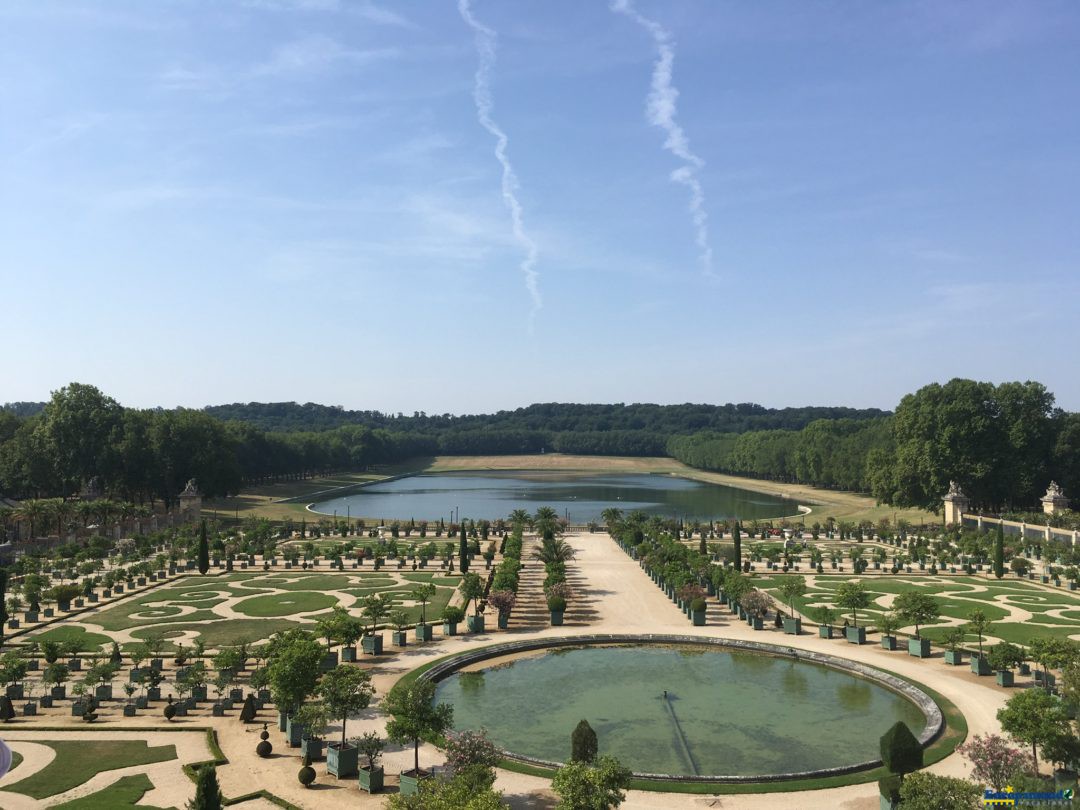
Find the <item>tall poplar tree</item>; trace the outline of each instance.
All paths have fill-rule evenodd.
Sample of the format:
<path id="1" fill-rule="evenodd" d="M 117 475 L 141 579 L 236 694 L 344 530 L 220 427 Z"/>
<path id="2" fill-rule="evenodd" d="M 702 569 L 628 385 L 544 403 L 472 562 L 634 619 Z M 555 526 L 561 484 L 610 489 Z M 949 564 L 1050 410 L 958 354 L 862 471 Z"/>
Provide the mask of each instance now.
<path id="1" fill-rule="evenodd" d="M 198 546 L 198 569 L 200 573 L 205 575 L 209 569 L 209 553 L 207 533 L 206 521 L 202 520 L 200 524 Z"/>
<path id="2" fill-rule="evenodd" d="M 1003 578 L 1005 572 L 1004 559 L 1004 539 L 1003 524 L 999 522 L 993 550 L 993 565 L 995 577 L 999 579 Z"/>
<path id="3" fill-rule="evenodd" d="M 739 522 L 735 521 L 733 530 L 734 556 L 735 565 L 737 570 L 741 570 L 742 565 L 741 560 L 741 538 Z"/>
<path id="4" fill-rule="evenodd" d="M 467 542 L 467 531 L 465 522 L 463 519 L 460 529 L 459 554 L 459 565 L 461 573 L 464 574 L 469 570 L 469 562 Z"/>

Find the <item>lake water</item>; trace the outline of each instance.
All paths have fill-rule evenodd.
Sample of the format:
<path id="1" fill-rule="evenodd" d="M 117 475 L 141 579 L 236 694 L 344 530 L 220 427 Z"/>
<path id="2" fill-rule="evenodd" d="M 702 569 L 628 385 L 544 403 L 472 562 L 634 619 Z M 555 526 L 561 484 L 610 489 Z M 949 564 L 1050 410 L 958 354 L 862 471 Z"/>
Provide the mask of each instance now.
<path id="1" fill-rule="evenodd" d="M 918 736 L 925 726 L 925 718 L 916 704 L 876 683 L 818 665 L 757 654 L 657 646 L 563 649 L 474 672 L 457 673 L 438 684 L 436 701 L 452 703 L 457 730 L 486 728 L 492 741 L 504 750 L 547 761 L 562 762 L 569 758 L 571 732 L 581 719 L 586 719 L 597 734 L 600 754 L 612 754 L 634 772 L 685 775 L 758 775 L 803 771 L 861 763 L 878 758 L 879 737 L 900 719 Z"/>
<path id="2" fill-rule="evenodd" d="M 549 506 L 576 525 L 601 520 L 601 512 L 612 506 L 626 513 L 636 510 L 690 520 L 765 519 L 798 514 L 795 501 L 739 489 L 667 475 L 631 474 L 578 474 L 559 472 L 502 471 L 489 472 L 417 475 L 371 485 L 313 505 L 315 512 L 378 519 L 456 520 L 462 518 L 493 520 L 506 517 L 518 508 L 534 513 L 539 506 Z"/>

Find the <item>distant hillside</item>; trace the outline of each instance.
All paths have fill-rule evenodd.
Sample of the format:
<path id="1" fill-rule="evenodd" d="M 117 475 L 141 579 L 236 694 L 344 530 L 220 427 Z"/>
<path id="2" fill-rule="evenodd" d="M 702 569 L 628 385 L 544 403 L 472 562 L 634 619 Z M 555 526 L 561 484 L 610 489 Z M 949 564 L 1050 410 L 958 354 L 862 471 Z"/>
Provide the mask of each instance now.
<path id="1" fill-rule="evenodd" d="M 810 407 L 771 409 L 752 403 L 718 405 L 694 404 L 666 405 L 644 404 L 576 404 L 542 403 L 510 411 L 473 415 L 386 414 L 376 411 L 352 411 L 336 406 L 292 402 L 254 403 L 208 406 L 205 411 L 216 418 L 243 422 L 263 430 L 279 432 L 332 430 L 347 425 L 356 425 L 408 433 L 437 434 L 447 431 L 515 431 L 580 432 L 635 431 L 671 436 L 698 432 L 737 433 L 776 429 L 799 430 L 818 419 L 842 419 L 867 420 L 889 415 L 880 409 L 856 409 L 844 407 Z"/>

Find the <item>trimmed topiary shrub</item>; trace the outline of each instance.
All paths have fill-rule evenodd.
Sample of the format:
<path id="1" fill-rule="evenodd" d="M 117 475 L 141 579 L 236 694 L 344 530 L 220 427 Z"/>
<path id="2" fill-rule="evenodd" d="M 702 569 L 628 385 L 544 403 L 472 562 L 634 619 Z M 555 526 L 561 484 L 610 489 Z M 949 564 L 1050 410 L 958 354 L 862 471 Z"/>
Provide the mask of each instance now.
<path id="1" fill-rule="evenodd" d="M 692 612 L 704 612 L 706 609 L 706 602 L 704 598 L 698 597 L 693 600 L 690 607 Z"/>
<path id="2" fill-rule="evenodd" d="M 903 721 L 899 721 L 880 738 L 880 756 L 883 763 L 891 773 L 901 777 L 905 774 L 920 769 L 923 765 L 923 748 L 908 726 Z"/>
<path id="3" fill-rule="evenodd" d="M 595 760 L 598 749 L 597 735 L 586 720 L 582 719 L 575 728 L 571 737 L 572 751 L 571 760 L 575 762 L 591 763 Z"/>

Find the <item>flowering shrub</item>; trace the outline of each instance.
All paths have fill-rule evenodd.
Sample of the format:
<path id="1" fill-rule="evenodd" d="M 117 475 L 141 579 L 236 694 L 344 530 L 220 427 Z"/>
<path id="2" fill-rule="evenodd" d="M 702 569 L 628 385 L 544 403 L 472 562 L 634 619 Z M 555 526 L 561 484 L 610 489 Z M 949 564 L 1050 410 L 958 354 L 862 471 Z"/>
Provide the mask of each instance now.
<path id="1" fill-rule="evenodd" d="M 972 778 L 984 785 L 989 785 L 999 791 L 1006 786 L 1019 774 L 1033 769 L 1033 762 L 1030 754 L 1010 746 L 1003 736 L 987 734 L 974 736 L 956 749 L 973 764 Z"/>
<path id="2" fill-rule="evenodd" d="M 488 767 L 495 767 L 501 758 L 498 750 L 488 737 L 485 728 L 478 731 L 463 731 L 459 733 L 451 732 L 446 735 L 447 741 L 446 749 L 447 755 L 447 762 L 457 771 L 472 765 L 480 765 Z"/>
<path id="3" fill-rule="evenodd" d="M 498 590 L 491 592 L 488 598 L 488 604 L 495 608 L 500 613 L 507 613 L 514 607 L 516 600 L 516 596 L 514 592 L 510 590 Z"/>
<path id="4" fill-rule="evenodd" d="M 570 590 L 568 585 L 564 582 L 558 582 L 550 585 L 546 588 L 546 595 L 549 601 L 554 598 L 565 600 L 569 599 L 570 595 Z"/>

